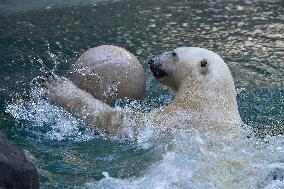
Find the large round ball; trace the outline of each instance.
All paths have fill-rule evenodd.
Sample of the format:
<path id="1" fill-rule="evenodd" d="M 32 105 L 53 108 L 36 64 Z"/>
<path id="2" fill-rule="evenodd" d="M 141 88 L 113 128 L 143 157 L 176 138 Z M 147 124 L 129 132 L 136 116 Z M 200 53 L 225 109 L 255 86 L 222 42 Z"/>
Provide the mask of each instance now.
<path id="1" fill-rule="evenodd" d="M 90 93 L 97 99 L 110 103 L 117 99 L 126 97 L 132 99 L 140 99 L 144 97 L 146 82 L 144 70 L 142 66 L 134 55 L 122 48 L 115 46 L 109 45 L 97 46 L 99 47 L 92 48 L 82 54 L 73 66 L 70 78 L 78 87 Z"/>

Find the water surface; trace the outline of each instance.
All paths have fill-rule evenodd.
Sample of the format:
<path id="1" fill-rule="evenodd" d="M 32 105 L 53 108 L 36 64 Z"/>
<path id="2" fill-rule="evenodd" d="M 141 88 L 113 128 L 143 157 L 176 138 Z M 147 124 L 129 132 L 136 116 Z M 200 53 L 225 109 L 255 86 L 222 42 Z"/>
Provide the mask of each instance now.
<path id="1" fill-rule="evenodd" d="M 227 162 L 230 168 L 234 158 L 238 157 L 246 168 L 230 170 L 242 188 L 283 188 L 284 162 L 283 136 L 284 130 L 283 115 L 284 99 L 283 95 L 284 89 L 284 1 L 165 1 L 161 0 L 153 1 L 124 0 L 122 1 L 86 1 L 82 3 L 76 1 L 48 4 L 44 1 L 34 3 L 28 2 L 21 5 L 5 2 L 0 7 L 0 130 L 25 150 L 29 157 L 39 169 L 42 188 L 185 188 L 219 188 L 227 186 L 224 182 L 227 169 L 216 169 L 221 162 Z M 39 98 L 40 90 L 32 81 L 46 71 L 54 69 L 56 73 L 67 76 L 71 65 L 79 55 L 89 48 L 104 44 L 112 44 L 120 46 L 135 54 L 143 65 L 147 74 L 147 90 L 146 99 L 141 102 L 117 102 L 145 110 L 168 103 L 173 97 L 172 93 L 155 81 L 146 63 L 148 58 L 179 46 L 196 46 L 210 49 L 221 55 L 232 71 L 238 93 L 239 109 L 244 122 L 254 129 L 255 137 L 225 145 L 217 151 L 204 150 L 203 144 L 210 141 L 210 136 L 201 136 L 194 131 L 181 132 L 177 131 L 167 140 L 158 140 L 159 136 L 150 131 L 141 134 L 138 143 L 101 136 L 97 136 L 83 123 L 73 117 L 62 109 L 50 104 L 47 100 Z"/>

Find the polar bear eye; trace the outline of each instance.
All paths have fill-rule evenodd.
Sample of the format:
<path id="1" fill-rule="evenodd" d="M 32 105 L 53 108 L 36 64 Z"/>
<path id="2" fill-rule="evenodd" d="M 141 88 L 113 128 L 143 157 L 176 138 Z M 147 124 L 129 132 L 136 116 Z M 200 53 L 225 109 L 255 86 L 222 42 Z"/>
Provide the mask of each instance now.
<path id="1" fill-rule="evenodd" d="M 172 52 L 172 56 L 175 57 L 177 56 L 177 53 L 173 51 Z"/>
<path id="2" fill-rule="evenodd" d="M 201 67 L 206 67 L 207 63 L 207 59 L 206 61 L 205 59 L 200 62 Z"/>

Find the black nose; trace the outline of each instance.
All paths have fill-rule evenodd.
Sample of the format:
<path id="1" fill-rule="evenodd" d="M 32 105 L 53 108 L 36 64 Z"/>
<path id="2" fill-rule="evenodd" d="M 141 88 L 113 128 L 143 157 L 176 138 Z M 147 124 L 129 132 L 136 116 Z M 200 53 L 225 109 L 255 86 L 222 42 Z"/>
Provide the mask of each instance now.
<path id="1" fill-rule="evenodd" d="M 150 69 L 153 74 L 156 78 L 161 78 L 167 76 L 167 75 L 166 71 L 163 70 L 161 65 L 159 61 L 155 61 L 152 59 L 151 58 L 148 62 L 149 66 L 150 64 Z"/>
<path id="2" fill-rule="evenodd" d="M 149 65 L 153 64 L 154 62 L 153 58 L 152 60 L 151 58 L 148 62 Z"/>

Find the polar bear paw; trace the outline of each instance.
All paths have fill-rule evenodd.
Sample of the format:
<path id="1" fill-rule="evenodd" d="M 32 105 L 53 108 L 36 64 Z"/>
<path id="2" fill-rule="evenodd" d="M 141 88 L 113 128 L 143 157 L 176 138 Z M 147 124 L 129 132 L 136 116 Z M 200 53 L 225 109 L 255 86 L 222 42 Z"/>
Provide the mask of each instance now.
<path id="1" fill-rule="evenodd" d="M 41 84 L 43 91 L 43 98 L 47 98 L 49 99 L 56 104 L 64 105 L 62 106 L 65 107 L 69 104 L 72 99 L 73 98 L 77 97 L 84 96 L 83 94 L 84 92 L 79 89 L 73 82 L 66 78 L 61 76 L 57 76 L 56 74 L 52 73 L 48 73 L 42 78 L 42 82 Z"/>
<path id="2" fill-rule="evenodd" d="M 60 77 L 55 74 L 51 72 L 48 72 L 42 79 L 41 87 L 42 86 L 44 88 L 48 89 L 54 87 L 56 87 L 63 83 L 65 79 L 62 77 Z"/>
<path id="3" fill-rule="evenodd" d="M 43 97 L 47 97 L 50 98 L 56 96 L 59 98 L 59 96 L 64 96 L 68 94 L 66 93 L 75 88 L 74 84 L 71 81 L 64 77 L 59 76 L 51 72 L 49 72 L 42 78 L 41 87 L 43 88 L 44 92 L 44 93 Z M 72 94 L 71 92 L 70 96 Z"/>
<path id="4" fill-rule="evenodd" d="M 76 94 L 82 93 L 81 91 L 73 82 L 66 78 L 62 76 L 59 76 L 51 72 L 49 72 L 42 78 L 42 82 L 41 85 L 47 97 L 56 96 L 59 98 L 59 97 L 66 98 L 69 96 L 73 96 Z"/>

